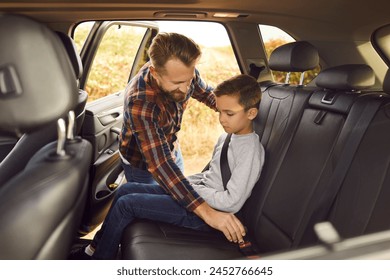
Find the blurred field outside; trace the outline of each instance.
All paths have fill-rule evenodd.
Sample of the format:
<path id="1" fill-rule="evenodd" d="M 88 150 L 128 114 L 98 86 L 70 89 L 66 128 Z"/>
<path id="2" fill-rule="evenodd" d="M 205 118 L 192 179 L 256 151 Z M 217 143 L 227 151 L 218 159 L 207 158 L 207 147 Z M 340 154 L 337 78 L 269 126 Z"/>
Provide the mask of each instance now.
<path id="1" fill-rule="evenodd" d="M 112 93 L 123 90 L 127 83 L 127 79 L 131 68 L 132 62 L 131 58 L 135 56 L 142 34 L 131 29 L 121 28 L 117 28 L 109 35 L 111 39 L 107 41 L 106 45 L 101 45 L 93 66 L 88 78 L 86 89 L 89 94 L 89 102 Z M 218 120 L 218 114 L 204 105 L 191 98 L 183 118 L 182 128 L 179 134 L 179 139 L 184 159 L 185 167 L 185 175 L 188 175 L 200 172 L 211 158 L 214 146 L 219 136 L 223 131 Z M 241 73 L 240 71 L 231 46 L 201 46 L 203 55 L 197 67 L 200 72 L 203 79 L 210 85 L 214 87 L 224 80 Z M 78 28 L 75 34 L 76 44 L 80 50 L 89 29 Z M 272 39 L 265 43 L 266 50 L 269 55 L 274 48 L 287 42 L 280 39 Z M 276 81 L 284 81 L 284 76 L 280 73 L 273 73 Z M 126 36 L 123 36 L 123 32 L 127 32 Z M 134 44 L 127 44 L 131 42 Z"/>

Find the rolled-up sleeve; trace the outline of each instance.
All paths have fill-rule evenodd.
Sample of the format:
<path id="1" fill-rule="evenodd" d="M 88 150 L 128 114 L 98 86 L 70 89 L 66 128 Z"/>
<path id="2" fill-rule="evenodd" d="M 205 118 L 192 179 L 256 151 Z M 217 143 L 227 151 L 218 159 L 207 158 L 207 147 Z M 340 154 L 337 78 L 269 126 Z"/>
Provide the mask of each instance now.
<path id="1" fill-rule="evenodd" d="M 201 77 L 198 71 L 199 70 L 195 70 L 195 76 L 192 85 L 193 92 L 192 97 L 197 100 L 203 103 L 212 109 L 216 111 L 216 103 L 215 96 L 213 92 L 213 88 L 206 83 Z"/>

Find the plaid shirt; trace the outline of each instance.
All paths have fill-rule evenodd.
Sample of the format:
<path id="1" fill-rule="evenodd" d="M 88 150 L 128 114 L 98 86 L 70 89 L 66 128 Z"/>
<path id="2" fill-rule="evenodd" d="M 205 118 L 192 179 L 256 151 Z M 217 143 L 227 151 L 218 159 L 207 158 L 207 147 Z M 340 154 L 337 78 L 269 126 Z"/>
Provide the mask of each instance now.
<path id="1" fill-rule="evenodd" d="M 201 79 L 197 70 L 195 72 L 195 76 L 190 86 L 185 100 L 181 102 L 175 102 L 169 99 L 160 89 L 150 73 L 149 68 L 150 64 L 146 63 L 141 69 L 139 73 L 130 81 L 125 91 L 124 118 L 120 139 L 120 153 L 132 166 L 149 171 L 157 182 L 181 205 L 191 211 L 192 211 L 204 201 L 195 191 L 175 163 L 171 153 L 174 149 L 174 144 L 177 140 L 177 134 L 180 129 L 183 113 L 190 97 L 192 97 L 205 104 L 216 111 L 215 98 L 212 89 Z"/>

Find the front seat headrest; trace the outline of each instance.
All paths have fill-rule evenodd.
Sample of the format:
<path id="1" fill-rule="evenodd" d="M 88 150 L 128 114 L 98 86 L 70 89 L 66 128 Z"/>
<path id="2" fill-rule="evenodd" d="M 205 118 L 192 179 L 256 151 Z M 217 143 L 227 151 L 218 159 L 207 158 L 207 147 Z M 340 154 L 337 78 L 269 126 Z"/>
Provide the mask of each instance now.
<path id="1" fill-rule="evenodd" d="M 0 74 L 0 130 L 20 133 L 29 132 L 39 127 L 54 121 L 63 116 L 77 104 L 77 87 L 75 74 L 65 49 L 58 36 L 44 25 L 24 16 L 5 14 L 0 14 L 0 21 Z"/>

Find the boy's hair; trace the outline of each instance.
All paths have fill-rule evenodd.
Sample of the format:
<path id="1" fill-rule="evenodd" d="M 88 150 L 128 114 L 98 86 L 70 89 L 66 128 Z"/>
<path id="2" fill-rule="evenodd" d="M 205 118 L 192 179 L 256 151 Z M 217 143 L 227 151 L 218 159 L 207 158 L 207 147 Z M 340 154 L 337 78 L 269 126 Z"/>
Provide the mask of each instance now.
<path id="1" fill-rule="evenodd" d="M 192 40 L 183 35 L 176 33 L 159 33 L 153 40 L 148 52 L 151 61 L 154 68 L 162 74 L 165 70 L 164 66 L 168 60 L 174 58 L 178 59 L 185 65 L 189 67 L 201 56 L 201 50 L 199 46 Z"/>
<path id="2" fill-rule="evenodd" d="M 259 104 L 261 100 L 261 91 L 256 79 L 253 77 L 245 74 L 241 74 L 233 77 L 221 83 L 214 89 L 214 93 L 217 97 L 225 95 L 239 96 L 239 103 L 243 106 L 245 110 L 252 108 L 258 108 Z"/>

